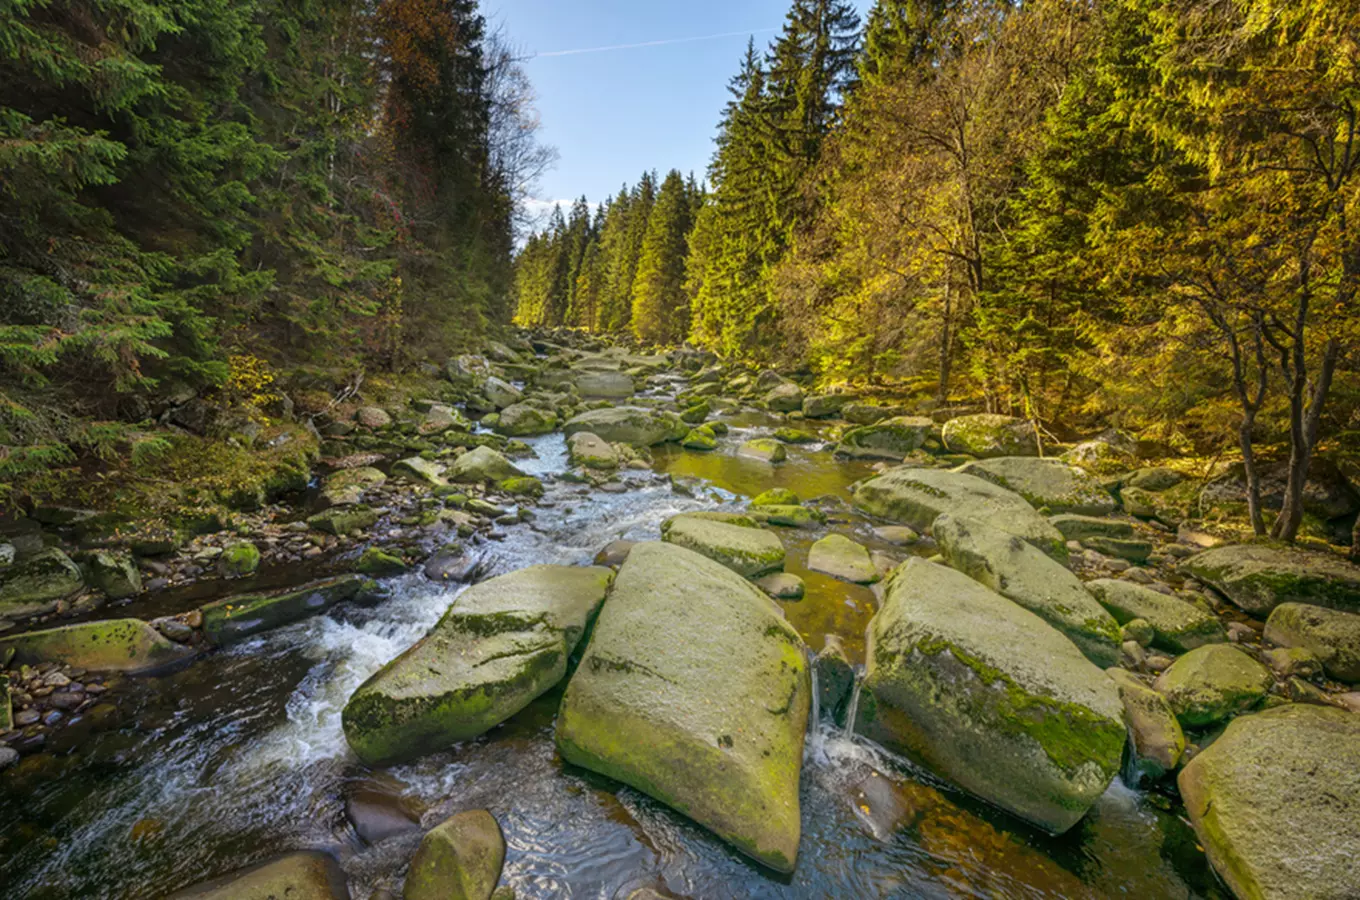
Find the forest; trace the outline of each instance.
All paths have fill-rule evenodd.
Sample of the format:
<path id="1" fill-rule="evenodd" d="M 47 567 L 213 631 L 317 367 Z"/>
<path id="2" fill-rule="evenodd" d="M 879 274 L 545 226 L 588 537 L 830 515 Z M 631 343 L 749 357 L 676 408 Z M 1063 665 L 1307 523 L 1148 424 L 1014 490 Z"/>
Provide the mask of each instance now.
<path id="1" fill-rule="evenodd" d="M 1358 193 L 1356 131 L 1358 19 L 1353 4 L 1298 0 L 1237 3 L 1146 0 L 879 0 L 863 24 L 846 2 L 796 0 L 778 39 L 764 53 L 750 44 L 730 85 L 705 186 L 684 188 L 699 203 L 653 201 L 655 175 L 591 211 L 583 200 L 535 236 L 517 257 L 517 321 L 634 335 L 647 343 L 690 343 L 732 358 L 808 367 L 827 385 L 886 385 L 1028 418 L 1058 431 L 1106 423 L 1186 452 L 1235 452 L 1289 455 L 1301 474 L 1321 441 L 1353 459 L 1360 446 L 1360 234 L 1354 226 Z M 684 184 L 673 172 L 666 184 L 678 197 Z M 1292 537 L 1291 513 L 1275 532 Z"/>

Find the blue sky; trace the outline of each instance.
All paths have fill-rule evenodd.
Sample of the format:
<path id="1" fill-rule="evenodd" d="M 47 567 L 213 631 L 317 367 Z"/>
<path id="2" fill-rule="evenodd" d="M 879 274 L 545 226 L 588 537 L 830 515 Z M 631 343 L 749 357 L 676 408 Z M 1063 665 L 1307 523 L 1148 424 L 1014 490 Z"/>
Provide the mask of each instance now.
<path id="1" fill-rule="evenodd" d="M 748 33 L 754 32 L 758 46 L 763 47 L 776 37 L 788 7 L 787 0 L 690 0 L 680 3 L 652 0 L 482 0 L 489 23 L 503 25 L 516 46 L 529 55 L 659 41 L 673 41 L 736 32 L 726 37 L 608 51 L 538 56 L 524 63 L 537 91 L 543 141 L 557 147 L 561 161 L 542 181 L 537 195 L 545 201 L 566 201 L 584 194 L 595 203 L 616 192 L 624 181 L 634 183 L 644 169 L 693 171 L 701 179 L 711 154 L 714 130 L 727 95 L 726 83 L 737 70 Z M 871 0 L 860 0 L 862 14 Z"/>

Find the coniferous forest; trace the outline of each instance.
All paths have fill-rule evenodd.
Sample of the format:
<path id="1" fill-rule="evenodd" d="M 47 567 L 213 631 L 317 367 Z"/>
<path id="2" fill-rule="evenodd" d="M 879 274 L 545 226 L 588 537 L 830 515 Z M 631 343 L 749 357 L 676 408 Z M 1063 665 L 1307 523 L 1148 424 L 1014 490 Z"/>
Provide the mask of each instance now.
<path id="1" fill-rule="evenodd" d="M 951 898 L 1357 900 L 1360 883 L 1360 0 L 778 0 L 763 4 L 438 0 L 0 0 L 0 895 L 28 900 L 426 900 Z"/>

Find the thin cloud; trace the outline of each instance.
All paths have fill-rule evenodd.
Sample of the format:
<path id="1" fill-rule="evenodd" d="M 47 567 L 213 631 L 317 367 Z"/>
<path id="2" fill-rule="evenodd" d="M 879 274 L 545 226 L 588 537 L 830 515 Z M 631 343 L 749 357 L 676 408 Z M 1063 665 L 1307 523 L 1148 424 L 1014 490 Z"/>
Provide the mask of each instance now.
<path id="1" fill-rule="evenodd" d="M 728 32 L 695 37 L 659 40 L 635 43 L 544 52 L 535 54 L 533 58 L 559 57 L 607 52 L 700 42 L 740 36 L 759 34 L 777 31 L 777 27 Z"/>

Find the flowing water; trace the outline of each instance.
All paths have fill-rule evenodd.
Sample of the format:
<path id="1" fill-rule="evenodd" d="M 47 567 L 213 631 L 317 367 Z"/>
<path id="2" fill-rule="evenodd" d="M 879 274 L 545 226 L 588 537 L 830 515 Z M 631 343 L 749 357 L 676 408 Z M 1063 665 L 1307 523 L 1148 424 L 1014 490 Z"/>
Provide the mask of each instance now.
<path id="1" fill-rule="evenodd" d="M 78 729 L 0 776 L 0 894 L 7 898 L 151 898 L 292 849 L 323 848 L 339 856 L 357 899 L 383 887 L 395 889 L 421 834 L 417 829 L 368 846 L 351 826 L 345 802 L 377 786 L 402 795 L 401 808 L 428 827 L 459 809 L 487 807 L 501 823 L 509 845 L 504 878 L 522 898 L 620 898 L 646 886 L 693 898 L 1003 897 L 1032 898 L 1221 898 L 1190 830 L 1163 799 L 1114 784 L 1083 823 L 1059 839 L 1038 834 L 935 781 L 924 773 L 827 723 L 815 723 L 802 780 L 803 836 L 797 871 L 785 878 L 760 869 L 689 821 L 633 790 L 562 763 L 554 753 L 551 730 L 561 691 L 554 691 L 484 737 L 375 778 L 348 753 L 339 722 L 342 706 L 354 687 L 427 631 L 458 591 L 411 575 L 392 580 L 392 598 L 374 609 L 344 609 L 270 633 L 122 693 L 118 726 L 77 741 Z M 628 493 L 609 494 L 557 481 L 531 524 L 510 529 L 504 541 L 487 543 L 492 575 L 537 563 L 584 564 L 612 538 L 657 539 L 660 521 L 680 511 L 717 507 L 778 484 L 807 497 L 828 496 L 836 527 L 875 547 L 867 525 L 835 504 L 869 468 L 798 449 L 778 468 L 735 457 L 736 444 L 767 422 L 754 418 L 740 423 L 712 455 L 662 451 L 655 468 L 694 486 L 693 498 L 673 492 L 667 479 L 651 472 L 627 472 Z M 807 546 L 822 533 L 784 531 L 790 570 L 808 579 L 808 597 L 783 608 L 814 650 L 827 632 L 841 635 L 852 655 L 862 656 L 864 627 L 875 608 L 874 593 L 805 571 Z M 524 467 L 546 477 L 566 470 L 565 443 L 556 434 L 532 441 L 539 456 Z"/>

